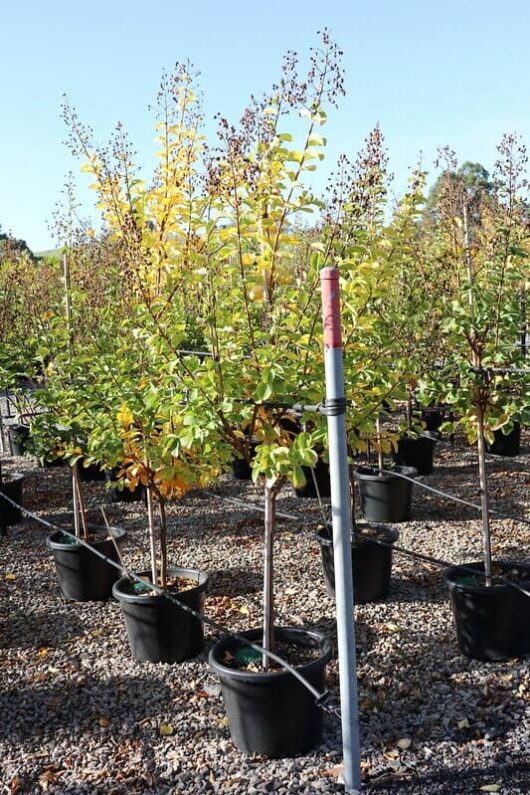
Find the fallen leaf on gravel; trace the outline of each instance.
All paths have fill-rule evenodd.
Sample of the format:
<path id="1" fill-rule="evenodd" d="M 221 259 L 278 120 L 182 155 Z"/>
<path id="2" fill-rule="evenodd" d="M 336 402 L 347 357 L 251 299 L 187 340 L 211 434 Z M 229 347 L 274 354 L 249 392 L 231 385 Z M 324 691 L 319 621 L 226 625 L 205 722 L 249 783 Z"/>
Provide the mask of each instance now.
<path id="1" fill-rule="evenodd" d="M 174 732 L 174 728 L 172 725 L 166 724 L 161 724 L 159 728 L 160 733 L 165 736 L 171 736 Z"/>
<path id="2" fill-rule="evenodd" d="M 286 589 L 285 593 L 288 595 L 293 595 L 297 594 L 297 588 L 294 587 L 290 587 Z"/>
<path id="3" fill-rule="evenodd" d="M 15 581 L 16 579 L 16 574 L 12 573 L 6 573 L 5 576 L 5 580 L 10 581 Z"/>
<path id="4" fill-rule="evenodd" d="M 50 649 L 46 647 L 43 647 L 39 649 L 38 654 L 39 657 L 44 658 L 47 656 L 48 656 Z"/>
<path id="5" fill-rule="evenodd" d="M 19 776 L 15 776 L 11 781 L 9 785 L 11 795 L 18 795 L 22 790 L 22 782 Z"/>
<path id="6" fill-rule="evenodd" d="M 59 776 L 58 778 L 57 772 L 53 769 L 48 769 L 41 774 L 38 779 L 40 785 L 45 792 L 51 784 L 57 784 Z"/>
<path id="7" fill-rule="evenodd" d="M 468 719 L 466 718 L 459 721 L 458 721 L 457 725 L 459 729 L 469 728 L 470 725 Z"/>
<path id="8" fill-rule="evenodd" d="M 241 608 L 240 606 L 239 612 L 245 615 L 249 615 L 249 608 L 246 606 L 242 606 Z"/>
<path id="9" fill-rule="evenodd" d="M 97 628 L 92 631 L 92 635 L 98 637 L 96 636 L 100 636 L 103 634 L 103 630 L 101 628 Z"/>
<path id="10" fill-rule="evenodd" d="M 324 777 L 337 778 L 343 774 L 344 769 L 344 765 L 340 764 L 328 768 L 324 768 L 319 771 L 320 775 Z"/>
<path id="11" fill-rule="evenodd" d="M 105 728 L 109 726 L 110 724 L 110 720 L 104 717 L 100 717 L 102 718 L 99 718 L 98 723 L 100 727 Z"/>
<path id="12" fill-rule="evenodd" d="M 487 784 L 480 787 L 480 791 L 485 792 L 493 792 L 491 793 L 499 792 L 501 788 L 499 784 L 494 783 L 492 784 Z"/>
<path id="13" fill-rule="evenodd" d="M 400 749 L 405 750 L 409 748 L 412 742 L 413 741 L 409 738 L 402 738 L 398 740 L 397 745 Z"/>
<path id="14" fill-rule="evenodd" d="M 221 727 L 228 727 L 229 723 L 228 719 L 226 716 L 218 721 L 218 725 Z"/>
<path id="15" fill-rule="evenodd" d="M 389 631 L 392 632 L 398 632 L 400 628 L 397 624 L 393 623 L 388 623 L 383 626 Z"/>

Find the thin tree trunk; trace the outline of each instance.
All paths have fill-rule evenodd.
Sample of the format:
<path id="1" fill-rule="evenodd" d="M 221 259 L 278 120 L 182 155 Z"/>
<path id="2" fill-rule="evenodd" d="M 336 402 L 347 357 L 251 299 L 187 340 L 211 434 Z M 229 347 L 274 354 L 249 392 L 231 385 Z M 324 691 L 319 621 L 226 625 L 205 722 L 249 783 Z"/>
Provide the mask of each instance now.
<path id="1" fill-rule="evenodd" d="M 74 533 L 76 537 L 81 538 L 80 512 L 78 498 L 77 484 L 78 470 L 78 466 L 76 462 L 71 469 L 72 505 L 73 503 L 74 525 Z"/>
<path id="2" fill-rule="evenodd" d="M 378 447 L 378 465 L 380 474 L 381 474 L 384 466 L 384 462 L 383 453 L 381 445 L 381 431 L 380 420 L 379 415 L 376 420 L 376 427 Z"/>
<path id="3" fill-rule="evenodd" d="M 77 497 L 78 517 L 78 521 L 80 518 L 83 533 L 83 537 L 86 542 L 88 542 L 88 530 L 83 497 L 80 482 L 78 466 L 76 464 L 73 475 L 74 489 Z"/>
<path id="4" fill-rule="evenodd" d="M 485 451 L 483 402 L 480 387 L 475 387 L 476 393 L 475 408 L 477 419 L 477 444 L 481 505 L 484 564 L 485 581 L 486 587 L 491 587 L 492 583 L 491 576 L 492 561 L 491 554 L 491 533 L 489 515 L 489 507 Z M 469 237 L 469 231 L 467 205 L 464 200 L 463 209 L 463 221 L 465 257 L 469 290 L 468 298 L 472 322 L 474 322 L 474 297 L 473 292 L 474 276 Z M 475 368 L 480 369 L 481 365 L 481 360 L 475 346 L 472 350 L 472 360 Z M 476 337 L 474 326 L 472 332 L 474 342 Z"/>
<path id="5" fill-rule="evenodd" d="M 160 584 L 162 588 L 166 588 L 167 584 L 167 522 L 165 508 L 165 500 L 160 496 L 158 500 L 160 519 Z"/>
<path id="6" fill-rule="evenodd" d="M 152 487 L 148 485 L 146 486 L 147 498 L 148 524 L 149 530 L 150 551 L 151 569 L 151 575 L 153 584 L 158 585 L 157 576 L 156 542 L 156 532 L 153 508 L 153 500 Z"/>
<path id="7" fill-rule="evenodd" d="M 263 620 L 263 649 L 270 651 L 274 651 L 274 591 L 273 568 L 273 549 L 275 522 L 276 500 L 276 493 L 275 485 L 266 480 L 264 488 L 265 512 L 264 525 L 265 539 L 264 562 Z M 268 670 L 270 666 L 268 657 L 264 654 L 262 658 L 262 663 L 264 670 Z"/>

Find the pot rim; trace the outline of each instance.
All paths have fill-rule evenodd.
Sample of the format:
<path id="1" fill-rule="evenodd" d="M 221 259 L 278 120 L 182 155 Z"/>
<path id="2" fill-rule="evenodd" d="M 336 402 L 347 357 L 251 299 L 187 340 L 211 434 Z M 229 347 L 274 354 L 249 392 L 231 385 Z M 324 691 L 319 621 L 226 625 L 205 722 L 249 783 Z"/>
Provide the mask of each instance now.
<path id="1" fill-rule="evenodd" d="M 261 671 L 257 672 L 234 669 L 227 666 L 220 662 L 216 657 L 222 647 L 238 641 L 234 637 L 228 636 L 216 642 L 210 650 L 208 657 L 209 664 L 213 671 L 221 677 L 225 677 L 251 684 L 264 684 L 273 677 L 275 681 L 279 677 L 294 677 L 288 670 L 274 671 Z M 275 633 L 293 634 L 299 636 L 310 636 L 319 643 L 318 648 L 319 656 L 312 660 L 300 666 L 292 666 L 303 675 L 316 666 L 326 665 L 332 657 L 333 651 L 331 641 L 327 635 L 319 630 L 300 627 L 281 626 L 273 628 Z M 251 640 L 257 641 L 258 645 L 261 645 L 263 631 L 261 627 L 239 632 L 238 634 Z"/>
<path id="2" fill-rule="evenodd" d="M 16 472 L 8 472 L 6 473 L 2 473 L 2 484 L 0 487 L 0 492 L 2 489 L 2 485 L 7 485 L 12 484 L 10 483 L 18 482 L 25 479 L 26 475 L 22 473 Z"/>
<path id="3" fill-rule="evenodd" d="M 389 543 L 395 543 L 399 537 L 399 531 L 392 526 L 379 524 L 367 525 L 368 529 L 377 531 L 380 535 L 385 536 Z M 332 527 L 330 523 L 327 523 L 326 526 L 322 526 L 317 529 L 315 536 L 319 544 L 324 547 L 328 547 L 333 546 L 333 539 L 329 533 Z M 351 545 L 353 549 L 368 544 L 377 542 L 369 536 L 364 537 L 362 532 L 353 535 Z"/>
<path id="4" fill-rule="evenodd" d="M 355 468 L 353 473 L 354 479 L 361 481 L 387 482 L 396 478 L 395 474 L 383 474 L 379 473 L 378 469 L 379 468 L 367 465 L 362 465 Z M 392 467 L 394 472 L 399 473 L 411 478 L 417 477 L 418 471 L 415 467 L 409 466 L 401 465 Z"/>
<path id="5" fill-rule="evenodd" d="M 444 570 L 444 580 L 450 591 L 454 590 L 472 592 L 471 593 L 492 595 L 506 592 L 508 589 L 513 590 L 518 590 L 507 583 L 497 583 L 494 588 L 483 585 L 478 585 L 458 582 L 456 578 L 464 576 L 469 573 L 462 571 L 458 566 L 452 566 Z M 495 560 L 493 565 L 499 565 L 506 569 L 516 568 L 528 570 L 528 581 L 522 581 L 530 583 L 530 562 L 525 562 L 505 560 Z M 484 561 L 476 562 L 464 563 L 461 565 L 477 570 L 477 573 L 484 573 Z M 522 585 L 522 583 L 514 583 L 514 585 Z"/>
<path id="6" fill-rule="evenodd" d="M 133 594 L 126 593 L 120 589 L 125 584 L 131 582 L 127 576 L 122 576 L 113 584 L 112 594 L 114 598 L 121 602 L 136 604 L 141 604 L 146 603 L 146 598 L 149 597 L 149 604 L 165 601 L 166 597 L 161 594 L 151 594 L 147 593 Z M 209 574 L 202 570 L 184 567 L 173 566 L 167 569 L 168 575 L 178 574 L 184 576 L 195 575 L 197 582 L 196 586 L 181 592 L 181 594 L 193 594 L 206 589 L 209 579 Z M 151 576 L 151 570 L 144 570 L 134 573 L 137 577 Z M 179 593 L 171 595 L 178 600 Z"/>
<path id="7" fill-rule="evenodd" d="M 56 530 L 48 535 L 46 539 L 46 544 L 50 550 L 55 550 L 74 551 L 83 546 L 75 543 L 55 541 L 53 537 L 62 534 L 62 530 Z M 124 540 L 127 532 L 124 528 L 117 526 L 111 526 L 110 530 L 115 541 L 119 542 Z M 111 541 L 107 534 L 104 538 L 97 538 L 90 543 L 94 546 L 99 546 L 107 542 Z M 108 532 L 105 526 L 88 523 L 86 527 L 90 530 L 98 530 Z"/>

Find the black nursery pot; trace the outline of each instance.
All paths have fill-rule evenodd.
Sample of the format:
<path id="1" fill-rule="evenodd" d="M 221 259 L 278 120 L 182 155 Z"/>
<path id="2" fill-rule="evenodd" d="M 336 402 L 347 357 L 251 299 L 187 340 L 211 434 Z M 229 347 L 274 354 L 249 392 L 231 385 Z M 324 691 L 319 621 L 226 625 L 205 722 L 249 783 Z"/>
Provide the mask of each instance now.
<path id="1" fill-rule="evenodd" d="M 396 474 L 380 474 L 377 468 L 366 466 L 360 466 L 354 472 L 354 476 L 359 484 L 360 497 L 362 514 L 367 521 L 376 522 L 397 522 L 406 521 L 410 515 L 413 482 L 400 477 Z M 415 478 L 418 473 L 414 467 L 396 466 L 393 471 L 404 475 L 409 478 Z"/>
<path id="2" fill-rule="evenodd" d="M 406 437 L 399 438 L 397 451 L 394 455 L 395 462 L 400 465 L 415 467 L 420 475 L 432 474 L 433 468 L 433 460 L 435 445 L 439 435 L 435 432 L 426 431 L 416 438 Z"/>
<path id="3" fill-rule="evenodd" d="M 86 467 L 81 463 L 78 466 L 79 479 L 83 482 L 100 482 L 105 480 L 105 471 L 95 464 L 91 464 Z"/>
<path id="4" fill-rule="evenodd" d="M 127 487 L 121 490 L 116 487 L 117 480 L 116 476 L 118 470 L 105 470 L 104 474 L 107 487 L 107 500 L 111 503 L 118 503 L 123 502 L 128 503 L 142 500 L 144 488 L 139 483 L 132 491 Z"/>
<path id="5" fill-rule="evenodd" d="M 233 654 L 243 645 L 236 639 L 227 637 L 221 640 L 210 650 L 209 661 L 213 671 L 219 675 L 232 740 L 236 747 L 247 753 L 258 753 L 274 758 L 284 758 L 307 752 L 319 743 L 322 735 L 323 711 L 316 705 L 314 697 L 293 675 L 284 670 L 269 672 L 251 672 L 228 667 L 225 662 L 227 652 Z M 318 657 L 296 668 L 311 684 L 321 692 L 325 691 L 325 668 L 332 655 L 331 643 L 323 633 L 297 628 L 275 628 L 275 638 L 317 650 Z M 253 629 L 240 634 L 260 645 L 262 641 L 262 629 Z"/>
<path id="6" fill-rule="evenodd" d="M 496 455 L 510 457 L 519 455 L 520 451 L 520 444 L 521 428 L 520 423 L 514 422 L 512 431 L 508 434 L 503 434 L 502 429 L 494 430 L 494 442 L 487 445 L 487 452 Z"/>
<path id="7" fill-rule="evenodd" d="M 120 575 L 119 570 L 103 560 L 88 549 L 65 536 L 58 531 L 48 536 L 46 543 L 54 558 L 60 589 L 65 599 L 73 601 L 104 601 L 112 596 L 112 587 Z M 99 526 L 88 525 L 89 532 L 104 534 L 105 538 L 89 540 L 89 544 L 110 559 L 119 564 L 118 556 L 113 541 L 107 537 L 107 529 Z M 126 534 L 124 529 L 112 527 L 111 531 L 117 543 L 121 546 Z"/>
<path id="8" fill-rule="evenodd" d="M 22 424 L 16 424 L 8 427 L 9 444 L 12 456 L 25 456 L 27 444 L 30 434 L 30 427 Z"/>
<path id="9" fill-rule="evenodd" d="M 295 489 L 297 496 L 301 498 L 317 498 L 319 492 L 321 497 L 329 498 L 331 494 L 331 486 L 329 468 L 329 464 L 319 457 L 316 465 L 313 470 L 308 467 L 303 467 L 304 474 L 306 479 L 306 484 L 302 487 Z M 315 477 L 318 488 L 318 493 L 315 484 Z"/>
<path id="10" fill-rule="evenodd" d="M 365 603 L 385 599 L 388 595 L 390 587 L 392 562 L 392 547 L 378 544 L 377 540 L 383 541 L 385 545 L 392 545 L 397 541 L 399 534 L 395 529 L 381 526 L 369 527 L 370 535 L 357 534 L 352 538 L 351 549 L 353 576 L 354 598 L 355 603 Z M 335 598 L 335 576 L 332 531 L 329 526 L 320 528 L 316 534 L 316 539 L 320 545 L 326 590 L 330 598 Z"/>
<path id="11" fill-rule="evenodd" d="M 23 505 L 23 487 L 25 476 L 19 473 L 13 473 L 8 475 L 3 475 L 0 487 L 0 527 L 5 527 L 16 524 L 22 521 L 23 517 L 21 510 L 2 498 L 2 493 L 19 505 Z"/>
<path id="12" fill-rule="evenodd" d="M 231 463 L 232 473 L 233 477 L 238 480 L 251 480 L 252 474 L 252 469 L 250 464 L 245 459 L 236 457 L 234 456 Z M 251 460 L 254 458 L 256 449 L 258 445 L 258 442 L 251 442 Z"/>
<path id="13" fill-rule="evenodd" d="M 530 599 L 519 591 L 509 585 L 496 583 L 491 587 L 486 587 L 483 578 L 473 583 L 473 575 L 454 567 L 446 570 L 444 577 L 449 589 L 456 626 L 458 646 L 462 654 L 470 658 L 483 661 L 494 661 L 530 655 Z M 528 589 L 530 585 L 530 564 L 526 564 L 504 561 L 496 561 L 494 565 L 495 572 L 504 575 L 515 570 L 520 573 L 517 583 Z M 481 573 L 484 573 L 484 564 L 475 562 L 463 564 Z"/>
<path id="14" fill-rule="evenodd" d="M 201 620 L 179 608 L 179 606 L 162 595 L 139 593 L 134 590 L 134 584 L 127 578 L 123 578 L 114 584 L 113 595 L 120 602 L 125 620 L 130 647 L 133 658 L 139 661 L 173 663 L 178 662 L 194 657 L 203 651 L 204 647 L 203 625 Z M 172 568 L 168 570 L 168 577 L 180 576 L 196 580 L 197 586 L 172 595 L 175 599 L 198 612 L 203 612 L 208 576 L 205 572 L 193 569 L 179 568 Z M 151 571 L 143 571 L 137 576 L 151 578 Z"/>
<path id="15" fill-rule="evenodd" d="M 421 417 L 425 425 L 427 431 L 438 432 L 440 427 L 444 421 L 444 415 L 445 413 L 443 408 L 428 408 L 422 410 Z"/>

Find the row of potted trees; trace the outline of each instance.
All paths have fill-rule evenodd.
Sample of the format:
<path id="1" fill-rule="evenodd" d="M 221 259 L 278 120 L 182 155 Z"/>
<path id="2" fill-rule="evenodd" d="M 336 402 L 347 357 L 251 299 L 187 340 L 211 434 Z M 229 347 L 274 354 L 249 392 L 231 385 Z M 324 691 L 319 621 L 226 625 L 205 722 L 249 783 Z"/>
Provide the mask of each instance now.
<path id="1" fill-rule="evenodd" d="M 425 406 L 448 405 L 470 440 L 479 442 L 486 562 L 473 582 L 457 571 L 447 575 L 454 599 L 469 606 L 458 638 L 464 653 L 490 659 L 528 651 L 525 631 L 515 645 L 499 646 L 495 617 L 483 619 L 495 637 L 491 642 L 482 625 L 471 641 L 470 621 L 487 613 L 468 594 L 509 594 L 511 616 L 521 609 L 513 588 L 493 584 L 483 442 L 528 414 L 526 380 L 495 371 L 522 363 L 520 349 L 504 347 L 516 338 L 525 312 L 526 206 L 520 199 L 523 163 L 509 138 L 503 143 L 498 180 L 485 196 L 454 163 L 446 168 L 434 202 L 425 194 L 425 173 L 415 172 L 406 195 L 386 220 L 386 157 L 380 130 L 373 130 L 356 162 L 340 159 L 327 201 L 322 205 L 306 185 L 324 155 L 326 111 L 343 93 L 339 52 L 325 31 L 320 45 L 312 54 L 308 75 L 301 79 L 293 56 L 286 58 L 281 78 L 271 94 L 253 102 L 238 127 L 221 118 L 217 145 L 209 148 L 203 135 L 194 74 L 189 64 L 162 78 L 158 101 L 159 162 L 152 180 L 146 184 L 135 164 L 132 147 L 121 127 L 108 147 L 97 146 L 71 106 L 64 107 L 72 148 L 92 178 L 105 226 L 99 234 L 89 227 L 72 232 L 70 203 L 62 228 L 68 231 L 63 260 L 49 264 L 50 305 L 37 311 L 30 332 L 31 361 L 19 363 L 10 346 L 0 364 L 9 386 L 20 370 L 41 381 L 33 396 L 39 410 L 32 423 L 30 445 L 42 460 L 66 460 L 71 467 L 75 533 L 119 559 L 120 533 L 104 527 L 103 535 L 84 520 L 81 474 L 88 465 L 111 472 L 122 490 L 146 489 L 149 568 L 139 574 L 200 612 L 208 575 L 174 566 L 167 556 L 166 503 L 214 480 L 236 461 L 245 464 L 262 487 L 265 501 L 263 627 L 247 634 L 267 652 L 280 646 L 283 655 L 310 656 L 300 669 L 322 691 L 330 646 L 320 633 L 274 626 L 274 539 L 276 499 L 287 482 L 302 490 L 312 470 L 325 464 L 326 428 L 322 416 L 292 408 L 318 403 L 325 391 L 318 279 L 322 266 L 339 266 L 342 280 L 349 442 L 352 457 L 375 451 L 378 465 L 359 469 L 356 478 L 368 489 L 363 511 L 376 521 L 401 521 L 408 513 L 392 496 L 392 515 L 369 514 L 375 487 L 388 483 L 402 491 L 404 482 L 389 475 L 383 456 L 397 453 L 399 467 L 407 457 L 407 447 L 424 426 L 411 409 L 413 396 Z M 304 751 L 318 740 L 322 715 L 301 685 L 273 667 L 269 658 L 228 639 L 212 650 L 211 661 L 221 678 L 233 738 L 242 749 L 280 755 Z M 139 659 L 181 660 L 202 649 L 201 624 L 137 580 L 110 581 L 114 594 L 122 602 L 133 655 Z M 380 549 L 378 578 L 388 584 L 392 549 L 371 543 L 372 534 L 392 545 L 396 531 L 355 525 L 353 533 L 359 600 L 386 596 L 375 575 L 363 584 L 367 558 Z M 48 541 L 58 563 L 91 554 L 59 534 Z M 306 735 L 288 719 L 302 708 L 307 715 Z M 517 581 L 525 567 L 501 564 L 503 572 Z M 332 542 L 324 529 L 319 542 L 328 553 Z M 333 569 L 327 560 L 328 592 L 333 592 Z M 67 598 L 83 598 L 83 593 L 64 588 Z M 45 274 L 32 264 L 36 284 Z M 253 724 L 255 714 L 265 720 L 265 728 Z M 406 407 L 397 423 L 394 409 Z M 318 218 L 309 229 L 303 218 Z"/>

